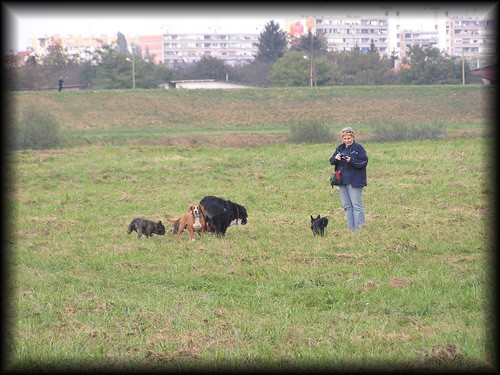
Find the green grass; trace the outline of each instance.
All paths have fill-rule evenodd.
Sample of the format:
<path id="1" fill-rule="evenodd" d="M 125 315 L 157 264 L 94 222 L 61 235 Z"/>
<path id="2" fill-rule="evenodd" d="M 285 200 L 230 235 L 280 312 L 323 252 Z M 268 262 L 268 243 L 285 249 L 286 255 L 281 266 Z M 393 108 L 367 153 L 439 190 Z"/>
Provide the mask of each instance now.
<path id="1" fill-rule="evenodd" d="M 11 182 L 9 193 L 14 236 L 10 250 L 11 303 L 8 363 L 12 369 L 165 368 L 172 369 L 211 368 L 291 369 L 332 368 L 367 369 L 372 367 L 447 369 L 492 369 L 492 360 L 491 252 L 492 232 L 487 225 L 491 204 L 493 164 L 486 158 L 492 145 L 485 137 L 443 140 L 377 143 L 363 142 L 370 158 L 364 198 L 368 227 L 360 233 L 348 233 L 337 190 L 330 188 L 328 160 L 337 143 L 308 145 L 280 144 L 248 148 L 133 146 L 98 146 L 46 151 L 23 151 L 9 155 Z M 249 224 L 229 229 L 224 239 L 208 235 L 191 243 L 184 234 L 177 242 L 167 226 L 167 235 L 138 239 L 135 234 L 126 235 L 127 224 L 137 215 L 160 221 L 181 214 L 190 204 L 211 193 L 247 206 Z M 319 214 L 330 217 L 325 237 L 311 236 L 309 216 Z"/>

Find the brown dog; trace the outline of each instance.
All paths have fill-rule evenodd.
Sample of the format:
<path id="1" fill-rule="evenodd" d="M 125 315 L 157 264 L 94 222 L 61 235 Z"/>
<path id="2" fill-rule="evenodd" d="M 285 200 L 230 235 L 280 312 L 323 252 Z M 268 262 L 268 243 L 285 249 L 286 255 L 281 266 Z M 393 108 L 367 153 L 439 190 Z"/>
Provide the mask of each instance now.
<path id="1" fill-rule="evenodd" d="M 178 221 L 178 226 L 177 230 L 176 239 L 178 239 L 183 230 L 187 227 L 189 234 L 189 239 L 194 240 L 196 231 L 201 237 L 205 229 L 205 224 L 204 215 L 206 215 L 205 208 L 200 204 L 196 204 L 189 207 L 188 211 L 183 214 L 178 218 L 168 218 L 167 220 L 175 225 Z"/>

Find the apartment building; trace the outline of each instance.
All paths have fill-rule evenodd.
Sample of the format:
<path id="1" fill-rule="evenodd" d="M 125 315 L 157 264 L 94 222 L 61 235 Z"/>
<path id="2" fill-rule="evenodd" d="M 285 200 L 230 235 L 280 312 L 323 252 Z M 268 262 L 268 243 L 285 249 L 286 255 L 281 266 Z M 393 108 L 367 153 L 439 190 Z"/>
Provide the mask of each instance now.
<path id="1" fill-rule="evenodd" d="M 164 58 L 163 53 L 164 49 L 163 36 L 161 35 L 154 35 L 152 36 L 140 36 L 133 38 L 127 39 L 129 45 L 136 45 L 140 48 L 142 56 L 144 59 L 148 58 L 157 64 L 162 63 Z"/>
<path id="2" fill-rule="evenodd" d="M 316 18 L 316 32 L 324 34 L 327 41 L 327 48 L 331 51 L 350 51 L 357 47 L 364 51 L 369 51 L 372 41 L 381 55 L 390 55 L 389 44 L 389 20 L 387 16 L 378 17 L 356 16 L 346 16 L 340 16 L 332 18 Z"/>
<path id="3" fill-rule="evenodd" d="M 167 34 L 163 35 L 163 63 L 171 65 L 177 63 L 190 63 L 197 61 L 203 57 L 214 57 L 222 60 L 231 65 L 243 62 L 248 62 L 253 61 L 258 50 L 258 42 L 259 34 L 246 34 L 202 33 L 198 34 L 188 33 L 183 34 Z"/>
<path id="4" fill-rule="evenodd" d="M 397 48 L 394 50 L 398 52 L 398 56 L 405 57 L 408 47 L 415 45 L 417 45 L 423 48 L 427 48 L 432 47 L 439 48 L 439 34 L 438 30 L 424 31 L 417 31 L 409 29 L 402 29 L 397 35 Z"/>
<path id="5" fill-rule="evenodd" d="M 473 14 L 451 15 L 445 10 L 435 9 L 427 19 L 426 27 L 417 27 L 406 24 L 413 15 L 395 10 L 385 10 L 381 8 L 377 14 L 365 15 L 303 16 L 302 19 L 314 24 L 315 32 L 324 34 L 329 51 L 350 51 L 357 47 L 364 51 L 368 51 L 373 43 L 382 56 L 390 56 L 394 53 L 402 60 L 406 54 L 408 46 L 417 45 L 425 48 L 433 46 L 453 56 L 465 58 L 478 64 L 479 60 L 496 56 L 496 22 L 492 12 L 488 15 Z M 205 56 L 215 57 L 232 65 L 253 60 L 258 51 L 259 37 L 262 30 L 245 33 L 228 33 L 219 28 L 217 31 L 206 32 L 200 31 L 188 33 L 165 33 L 161 35 L 141 36 L 127 39 L 129 45 L 139 45 L 144 58 L 147 50 L 155 62 L 171 65 L 182 62 L 191 63 Z M 64 37 L 38 38 L 34 47 L 36 52 L 42 55 L 48 44 L 57 41 L 64 47 L 69 55 L 77 55 L 84 59 L 102 44 L 116 44 L 116 39 L 103 36 L 98 38 Z M 307 28 L 303 28 L 303 33 L 307 33 Z"/>
<path id="6" fill-rule="evenodd" d="M 469 17 L 453 17 L 447 21 L 448 51 L 449 54 L 455 56 L 463 56 L 469 59 L 474 59 L 483 56 L 495 56 L 497 52 L 496 48 L 495 21 L 491 20 L 485 20 Z"/>
<path id="7" fill-rule="evenodd" d="M 405 57 L 409 46 L 417 45 L 423 48 L 434 47 L 446 52 L 452 56 L 463 56 L 469 60 L 481 57 L 490 57 L 496 55 L 496 20 L 490 15 L 482 16 L 478 15 L 470 16 L 450 16 L 447 11 L 437 11 L 431 12 L 432 16 L 428 18 L 425 26 L 413 27 L 406 25 L 411 16 L 407 14 L 405 19 L 399 11 L 381 11 L 379 16 L 345 16 L 316 18 L 316 31 L 325 34 L 329 50 L 336 51 L 350 51 L 357 46 L 363 51 L 369 50 L 372 40 L 381 55 L 389 56 L 394 52 L 401 58 Z"/>
<path id="8" fill-rule="evenodd" d="M 31 40 L 29 48 L 34 53 L 39 56 L 45 56 L 47 53 L 47 48 L 51 45 L 61 45 L 64 49 L 68 57 L 72 59 L 78 59 L 82 61 L 89 61 L 93 56 L 94 52 L 104 45 L 116 46 L 116 36 L 110 37 L 106 35 L 102 35 L 97 37 L 65 36 L 54 35 L 49 37 L 42 37 Z"/>

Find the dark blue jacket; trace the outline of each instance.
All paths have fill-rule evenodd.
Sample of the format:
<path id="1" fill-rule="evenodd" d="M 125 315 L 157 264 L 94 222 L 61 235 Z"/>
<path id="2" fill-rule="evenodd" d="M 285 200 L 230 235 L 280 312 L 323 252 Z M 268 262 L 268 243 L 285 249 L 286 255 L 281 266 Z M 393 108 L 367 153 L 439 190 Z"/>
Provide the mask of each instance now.
<path id="1" fill-rule="evenodd" d="M 342 175 L 342 185 L 346 185 L 350 184 L 354 187 L 367 186 L 367 178 L 366 169 L 368 162 L 368 157 L 365 149 L 358 143 L 354 142 L 348 149 L 344 143 L 338 146 L 330 159 L 330 164 L 335 166 L 335 170 L 342 168 L 341 177 Z M 335 158 L 338 152 L 343 155 L 352 157 L 348 164 L 346 160 L 337 161 Z"/>

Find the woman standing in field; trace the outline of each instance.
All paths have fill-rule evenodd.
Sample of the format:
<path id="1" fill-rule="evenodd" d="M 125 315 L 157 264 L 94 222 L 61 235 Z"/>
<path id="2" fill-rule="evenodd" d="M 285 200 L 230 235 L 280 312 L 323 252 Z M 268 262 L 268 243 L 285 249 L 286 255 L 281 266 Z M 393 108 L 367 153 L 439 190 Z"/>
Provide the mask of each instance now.
<path id="1" fill-rule="evenodd" d="M 352 230 L 359 230 L 365 223 L 365 215 L 364 206 L 362 202 L 362 193 L 363 187 L 367 185 L 367 178 L 366 169 L 368 162 L 368 157 L 366 151 L 361 144 L 355 142 L 355 135 L 352 127 L 346 127 L 340 132 L 343 143 L 338 146 L 330 159 L 330 164 L 335 166 L 335 168 L 341 170 L 341 183 L 339 187 L 340 198 L 345 212 L 348 228 Z"/>

